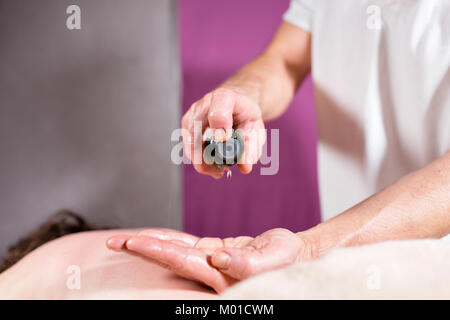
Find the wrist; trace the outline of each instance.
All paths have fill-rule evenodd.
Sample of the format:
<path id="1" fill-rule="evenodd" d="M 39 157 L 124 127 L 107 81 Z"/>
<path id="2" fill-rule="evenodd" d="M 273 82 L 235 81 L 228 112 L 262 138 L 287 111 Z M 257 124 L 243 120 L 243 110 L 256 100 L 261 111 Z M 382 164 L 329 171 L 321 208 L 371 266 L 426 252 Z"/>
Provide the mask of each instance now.
<path id="1" fill-rule="evenodd" d="M 326 230 L 326 226 L 323 222 L 314 227 L 304 231 L 296 233 L 298 236 L 304 239 L 308 242 L 311 247 L 311 251 L 312 253 L 313 259 L 322 257 L 325 254 L 332 249 L 336 247 L 337 241 L 333 241 L 333 233 Z"/>
<path id="2" fill-rule="evenodd" d="M 302 262 L 315 259 L 320 257 L 320 244 L 317 238 L 307 231 L 306 231 L 296 233 L 296 235 L 300 241 L 300 248 L 298 257 L 296 262 Z"/>

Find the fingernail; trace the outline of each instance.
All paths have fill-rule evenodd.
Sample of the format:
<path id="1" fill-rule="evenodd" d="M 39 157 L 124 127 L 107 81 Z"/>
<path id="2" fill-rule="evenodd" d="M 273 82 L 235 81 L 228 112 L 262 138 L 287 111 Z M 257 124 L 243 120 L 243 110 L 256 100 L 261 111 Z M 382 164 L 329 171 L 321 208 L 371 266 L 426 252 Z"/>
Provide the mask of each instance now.
<path id="1" fill-rule="evenodd" d="M 229 266 L 231 262 L 231 256 L 228 254 L 224 252 L 222 252 L 215 256 L 214 263 L 214 265 L 220 269 L 227 269 Z"/>
<path id="2" fill-rule="evenodd" d="M 126 241 L 126 240 L 116 236 L 117 237 L 111 237 L 111 238 L 107 240 L 106 244 L 107 248 L 116 251 L 121 251 Z"/>
<path id="3" fill-rule="evenodd" d="M 126 247 L 127 248 L 132 250 L 133 248 L 134 250 L 135 244 L 135 243 L 134 239 L 130 239 L 128 240 L 127 240 L 125 245 Z"/>
<path id="4" fill-rule="evenodd" d="M 110 249 L 114 249 L 114 243 L 113 239 L 108 239 L 106 245 L 107 243 L 107 247 Z"/>

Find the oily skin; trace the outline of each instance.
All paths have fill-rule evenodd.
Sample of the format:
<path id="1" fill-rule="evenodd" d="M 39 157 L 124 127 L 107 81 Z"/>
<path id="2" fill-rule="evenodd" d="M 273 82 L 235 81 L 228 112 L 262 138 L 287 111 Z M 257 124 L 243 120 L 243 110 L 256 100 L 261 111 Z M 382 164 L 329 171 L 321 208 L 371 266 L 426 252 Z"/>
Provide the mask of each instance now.
<path id="1" fill-rule="evenodd" d="M 255 238 L 243 237 L 227 239 L 198 238 L 187 234 L 151 229 L 132 237 L 119 236 L 110 238 L 107 243 L 109 248 L 142 255 L 163 262 L 166 267 L 183 276 L 205 283 L 220 292 L 237 281 L 265 271 L 282 267 L 289 264 L 317 258 L 334 248 L 360 245 L 389 240 L 428 238 L 439 238 L 450 233 L 450 151 L 420 170 L 411 173 L 395 183 L 337 216 L 306 231 L 295 234 L 285 229 L 270 230 Z M 310 70 L 311 60 L 311 38 L 310 34 L 284 21 L 268 48 L 257 58 L 245 66 L 217 89 L 194 104 L 183 118 L 183 128 L 190 128 L 192 118 L 199 119 L 207 126 L 226 129 L 232 125 L 250 123 L 261 127 L 262 122 L 276 118 L 285 111 L 296 90 Z M 220 178 L 223 172 L 215 167 L 206 165 L 201 167 L 195 166 L 198 172 Z M 245 152 L 253 159 L 259 158 L 257 151 L 260 146 L 256 141 L 257 147 Z M 239 167 L 244 174 L 251 171 L 251 163 Z M 189 148 L 190 136 L 183 138 Z"/>
<path id="2" fill-rule="evenodd" d="M 150 229 L 142 231 L 134 236 L 126 235 L 113 236 L 107 240 L 107 245 L 110 249 L 144 256 L 160 262 L 163 266 L 183 277 L 203 283 L 211 287 L 219 293 L 238 281 L 266 271 L 283 267 L 287 265 L 320 257 L 333 248 L 361 245 L 383 241 L 426 238 L 440 238 L 450 233 L 450 152 L 423 168 L 406 176 L 394 184 L 337 216 L 306 231 L 295 234 L 285 229 L 275 229 L 267 231 L 255 238 L 243 237 L 222 239 L 216 238 L 200 238 L 181 232 L 162 229 Z"/>
<path id="3" fill-rule="evenodd" d="M 276 229 L 270 230 L 255 238 L 245 236 L 225 239 L 215 238 L 200 238 L 183 232 L 166 229 L 148 229 L 140 232 L 134 236 L 120 235 L 112 237 L 107 240 L 107 247 L 113 250 L 122 251 L 138 254 L 157 261 L 180 276 L 203 283 L 212 288 L 217 292 L 221 292 L 238 281 L 245 279 L 251 276 L 274 268 L 274 260 L 278 268 L 312 258 L 309 245 L 305 239 L 285 229 Z"/>
<path id="4" fill-rule="evenodd" d="M 0 274 L 0 299 L 149 299 L 213 299 L 217 296 L 212 290 L 195 282 L 179 277 L 156 261 L 126 252 L 118 253 L 107 249 L 104 244 L 107 238 L 117 234 L 132 236 L 143 229 L 121 229 L 117 230 L 90 231 L 71 234 L 46 243 L 34 250 L 8 269 Z M 67 287 L 67 282 L 73 273 L 68 271 L 69 266 L 79 266 L 80 286 L 79 290 L 73 290 Z"/>

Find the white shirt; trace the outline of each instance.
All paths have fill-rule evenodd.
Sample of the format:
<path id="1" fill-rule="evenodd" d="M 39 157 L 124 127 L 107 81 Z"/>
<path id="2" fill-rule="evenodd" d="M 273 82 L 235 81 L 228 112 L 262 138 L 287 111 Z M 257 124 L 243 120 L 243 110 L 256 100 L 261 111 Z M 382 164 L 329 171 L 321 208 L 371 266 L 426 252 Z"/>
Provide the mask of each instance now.
<path id="1" fill-rule="evenodd" d="M 319 132 L 319 185 L 323 220 L 327 219 L 345 210 L 394 182 L 408 173 L 423 167 L 450 150 L 450 0 L 293 0 L 283 19 L 312 33 L 312 65 Z"/>

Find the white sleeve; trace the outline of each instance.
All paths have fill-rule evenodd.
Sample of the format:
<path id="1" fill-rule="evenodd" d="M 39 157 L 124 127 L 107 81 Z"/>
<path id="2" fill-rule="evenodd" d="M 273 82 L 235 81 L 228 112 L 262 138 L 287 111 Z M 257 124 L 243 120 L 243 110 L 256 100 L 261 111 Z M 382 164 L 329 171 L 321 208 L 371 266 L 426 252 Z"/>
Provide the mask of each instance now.
<path id="1" fill-rule="evenodd" d="M 313 19 L 314 11 L 314 2 L 318 0 L 291 0 L 290 6 L 284 15 L 283 20 L 292 24 L 308 32 L 312 32 Z"/>

